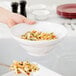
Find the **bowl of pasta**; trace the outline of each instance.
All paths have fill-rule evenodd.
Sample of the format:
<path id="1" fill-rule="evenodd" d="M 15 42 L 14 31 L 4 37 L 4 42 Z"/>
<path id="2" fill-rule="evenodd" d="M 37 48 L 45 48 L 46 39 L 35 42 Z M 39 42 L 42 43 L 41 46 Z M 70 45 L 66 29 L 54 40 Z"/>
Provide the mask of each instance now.
<path id="1" fill-rule="evenodd" d="M 55 48 L 55 47 L 60 41 L 64 41 L 63 40 L 67 34 L 67 31 L 65 27 L 59 24 L 47 22 L 48 21 L 43 22 L 45 21 L 41 21 L 37 22 L 37 23 L 33 25 L 23 24 L 25 23 L 19 24 L 11 28 L 11 34 L 14 39 L 18 42 L 19 42 L 19 43 L 21 46 L 22 47 L 31 55 L 36 56 L 43 56 L 47 54 L 49 54 L 50 51 L 54 48 Z"/>

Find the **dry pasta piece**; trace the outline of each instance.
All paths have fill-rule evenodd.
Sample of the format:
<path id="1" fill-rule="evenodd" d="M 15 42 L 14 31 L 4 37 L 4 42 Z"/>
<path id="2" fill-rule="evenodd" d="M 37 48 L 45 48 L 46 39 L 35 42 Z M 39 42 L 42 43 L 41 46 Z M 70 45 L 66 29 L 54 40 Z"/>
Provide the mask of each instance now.
<path id="1" fill-rule="evenodd" d="M 10 69 L 15 71 L 17 75 L 18 74 L 22 73 L 28 76 L 30 76 L 31 73 L 34 72 L 38 71 L 39 69 L 37 65 L 29 62 L 27 61 L 21 62 L 23 61 L 14 61 L 12 65 L 11 64 Z"/>

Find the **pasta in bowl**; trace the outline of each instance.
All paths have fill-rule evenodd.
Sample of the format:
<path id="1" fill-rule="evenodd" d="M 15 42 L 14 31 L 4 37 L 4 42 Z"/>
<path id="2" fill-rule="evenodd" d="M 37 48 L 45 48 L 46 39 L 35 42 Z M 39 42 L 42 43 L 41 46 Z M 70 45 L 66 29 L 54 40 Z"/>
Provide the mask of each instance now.
<path id="1" fill-rule="evenodd" d="M 52 40 L 57 39 L 56 35 L 52 32 L 53 33 L 47 33 L 34 30 L 30 31 L 29 31 L 25 33 L 22 35 L 21 36 L 22 39 L 27 40 L 35 41 L 44 40 Z"/>
<path id="2" fill-rule="evenodd" d="M 37 56 L 41 56 L 49 54 L 50 51 L 54 48 L 55 48 L 55 44 L 56 45 L 61 41 L 63 40 L 63 37 L 64 39 L 67 34 L 67 31 L 65 27 L 59 24 L 47 22 L 48 21 L 43 22 L 45 21 L 39 22 L 41 21 L 37 22 L 37 23 L 33 25 L 23 24 L 25 23 L 19 24 L 11 28 L 11 34 L 14 39 L 19 42 L 19 43 L 30 55 Z M 31 33 L 34 35 L 33 36 L 34 40 L 30 39 L 32 40 L 28 39 L 23 38 L 25 39 L 22 38 L 24 37 L 28 34 L 30 37 L 31 35 Z M 39 41 L 38 36 L 42 37 L 41 38 Z M 55 37 L 54 39 L 50 39 L 48 38 L 53 38 L 51 37 Z M 35 34 L 37 36 L 34 37 Z M 35 32 L 33 33 L 32 32 Z"/>

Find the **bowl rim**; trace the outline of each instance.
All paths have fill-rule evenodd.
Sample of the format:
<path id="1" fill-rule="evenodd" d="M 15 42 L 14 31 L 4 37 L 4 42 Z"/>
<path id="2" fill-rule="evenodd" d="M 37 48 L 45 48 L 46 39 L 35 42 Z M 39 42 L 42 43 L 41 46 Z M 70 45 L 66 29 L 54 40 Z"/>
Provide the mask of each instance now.
<path id="1" fill-rule="evenodd" d="M 50 11 L 46 9 L 37 9 L 33 10 L 31 14 L 37 16 L 45 16 L 50 15 Z M 48 13 L 44 14 L 39 15 L 35 13 L 37 11 L 42 11 L 46 12 Z"/>

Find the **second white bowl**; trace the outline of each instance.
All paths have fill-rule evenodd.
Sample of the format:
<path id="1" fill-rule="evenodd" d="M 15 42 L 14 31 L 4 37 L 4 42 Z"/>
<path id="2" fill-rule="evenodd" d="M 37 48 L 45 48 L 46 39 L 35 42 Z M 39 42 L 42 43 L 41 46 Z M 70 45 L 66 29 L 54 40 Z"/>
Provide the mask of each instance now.
<path id="1" fill-rule="evenodd" d="M 45 20 L 49 18 L 50 16 L 50 11 L 45 9 L 41 10 L 43 9 L 38 10 L 40 9 L 36 10 L 33 10 L 32 13 L 34 16 L 36 20 Z"/>

